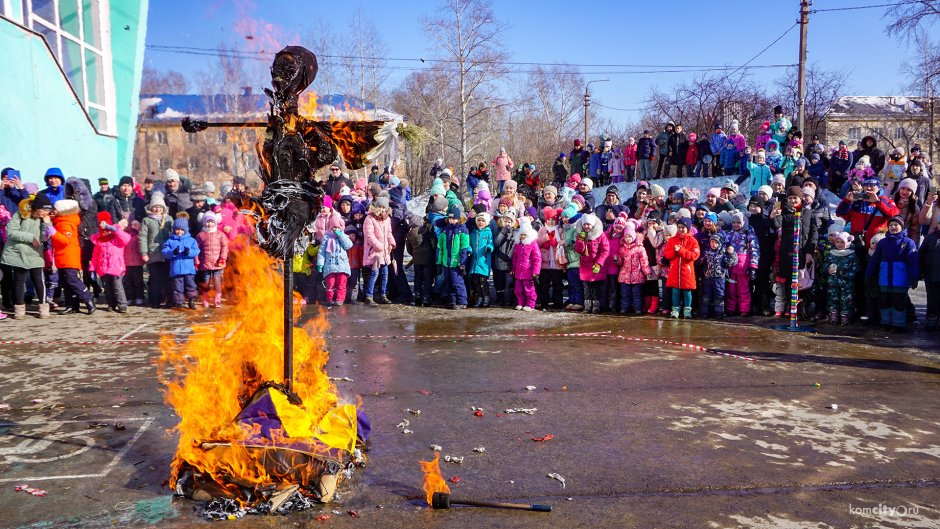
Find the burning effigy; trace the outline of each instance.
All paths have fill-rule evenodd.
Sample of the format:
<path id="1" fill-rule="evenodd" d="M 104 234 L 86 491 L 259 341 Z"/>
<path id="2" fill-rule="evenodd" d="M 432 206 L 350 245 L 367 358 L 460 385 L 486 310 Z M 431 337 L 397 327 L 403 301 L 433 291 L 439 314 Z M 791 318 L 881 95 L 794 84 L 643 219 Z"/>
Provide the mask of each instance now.
<path id="1" fill-rule="evenodd" d="M 209 518 L 232 518 L 248 514 L 286 513 L 334 500 L 340 480 L 365 461 L 360 450 L 371 432 L 368 419 L 355 404 L 343 402 L 324 371 L 329 352 L 323 337 L 327 324 L 321 314 L 299 329 L 293 323 L 299 316 L 300 304 L 294 304 L 291 260 L 295 252 L 305 250 L 310 223 L 321 206 L 323 193 L 314 172 L 340 158 L 352 170 L 363 166 L 396 134 L 382 121 L 314 121 L 299 114 L 299 96 L 317 76 L 317 56 L 300 46 L 289 46 L 277 53 L 271 69 L 272 89 L 264 89 L 271 103 L 264 140 L 257 147 L 263 190 L 258 197 L 248 194 L 230 196 L 255 225 L 253 240 L 234 246 L 225 275 L 226 308 L 212 324 L 194 325 L 191 336 L 183 342 L 166 336 L 161 341 L 160 378 L 166 387 L 165 400 L 179 416 L 179 440 L 168 485 L 181 496 L 206 503 L 203 512 Z M 182 127 L 190 132 L 231 125 L 185 119 Z M 283 318 L 269 316 L 282 306 Z"/>

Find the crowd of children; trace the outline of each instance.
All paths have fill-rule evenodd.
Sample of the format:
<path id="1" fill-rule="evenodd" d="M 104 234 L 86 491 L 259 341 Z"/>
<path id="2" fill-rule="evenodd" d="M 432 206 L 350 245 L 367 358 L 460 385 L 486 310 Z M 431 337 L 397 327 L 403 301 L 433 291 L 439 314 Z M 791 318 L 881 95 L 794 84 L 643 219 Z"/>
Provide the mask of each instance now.
<path id="1" fill-rule="evenodd" d="M 29 189 L 14 169 L 6 168 L 3 172 L 3 188 L 0 194 L 0 221 L 2 244 L 0 256 L 0 294 L 5 312 L 0 313 L 0 319 L 6 318 L 9 311 L 15 319 L 25 318 L 28 303 L 35 301 L 39 318 L 48 318 L 56 307 L 61 308 L 56 314 L 91 313 L 98 311 L 98 298 L 102 295 L 108 308 L 117 313 L 126 313 L 129 306 L 173 307 L 195 309 L 200 296 L 204 307 L 222 307 L 222 279 L 230 244 L 238 237 L 251 231 L 243 217 L 228 199 L 211 205 L 204 190 L 185 191 L 188 202 L 180 207 L 179 175 L 173 170 L 167 170 L 167 181 L 172 183 L 164 189 L 148 178 L 143 187 L 131 177 L 122 177 L 118 190 L 103 201 L 99 200 L 107 188 L 106 181 L 101 182 L 102 191 L 92 196 L 85 181 L 75 178 L 65 179 L 60 169 L 50 167 L 45 176 L 46 189 Z M 167 204 L 168 196 L 177 210 L 171 217 Z M 144 285 L 145 268 L 148 282 Z"/>
<path id="2" fill-rule="evenodd" d="M 894 329 L 904 329 L 915 317 L 909 293 L 923 279 L 927 293 L 926 328 L 936 329 L 940 318 L 940 208 L 927 161 L 917 147 L 908 159 L 896 148 L 886 157 L 869 136 L 851 153 L 843 143 L 830 151 L 814 140 L 804 153 L 802 138 L 779 107 L 761 129 L 754 154 L 735 123 L 727 135 L 718 127 L 711 137 L 683 137 L 680 126 L 668 124 L 662 138 L 643 137 L 607 158 L 609 139 L 601 138 L 602 149 L 584 151 L 577 140 L 570 155 L 560 154 L 551 183 L 543 183 L 530 163 L 513 177 L 514 163 L 503 149 L 493 162 L 496 189 L 491 188 L 486 163 L 474 168 L 466 181 L 471 193 L 467 198 L 459 178 L 439 161 L 423 212 L 411 198 L 410 182 L 387 171 L 381 179 L 330 179 L 330 193 L 298 242 L 293 263 L 297 289 L 307 303 L 380 305 L 395 302 L 462 308 L 500 306 L 525 311 L 541 309 L 628 314 L 663 314 L 674 318 L 789 315 L 794 298 L 799 316 L 844 325 L 856 320 L 875 321 Z M 82 200 L 87 191 L 54 168 L 46 174 L 47 188 L 25 196 L 13 170 L 4 170 L 4 203 L 0 208 L 3 242 L 4 302 L 22 319 L 27 295 L 38 302 L 40 317 L 48 317 L 53 293 L 62 290 L 64 313 L 96 310 L 95 298 L 82 277 L 90 273 L 100 281 L 108 306 L 119 313 L 144 302 L 143 269 L 148 271 L 147 298 L 151 306 L 195 307 L 201 294 L 203 307 L 221 305 L 221 279 L 232 240 L 247 230 L 230 201 L 207 206 L 204 194 L 198 208 L 170 212 L 164 194 L 122 178 L 125 206 L 131 198 L 140 204 L 91 213 L 91 234 L 85 219 L 91 210 Z M 698 189 L 673 187 L 666 190 L 652 180 L 652 162 L 658 153 L 668 176 L 670 164 L 685 167 L 691 175 L 723 174 L 729 178 L 700 196 Z M 611 181 L 636 180 L 635 195 L 622 201 L 617 186 L 610 185 L 596 205 L 593 179 L 576 170 L 580 167 Z M 823 194 L 832 189 L 839 204 L 833 209 Z M 86 236 L 90 253 L 87 271 L 82 258 Z M 751 195 L 738 192 L 748 178 Z M 791 297 L 794 276 L 799 295 Z M 612 175 L 600 169 L 606 159 Z M 413 269 L 413 287 L 405 273 Z"/>

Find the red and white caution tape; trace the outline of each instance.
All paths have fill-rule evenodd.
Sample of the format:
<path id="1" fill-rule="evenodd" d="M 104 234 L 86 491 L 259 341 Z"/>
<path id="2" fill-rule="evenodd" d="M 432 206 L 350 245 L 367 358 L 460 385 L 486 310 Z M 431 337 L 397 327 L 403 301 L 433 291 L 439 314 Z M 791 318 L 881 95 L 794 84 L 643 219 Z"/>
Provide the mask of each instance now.
<path id="1" fill-rule="evenodd" d="M 626 341 L 648 342 L 652 342 L 665 344 L 679 347 L 688 348 L 697 351 L 706 352 L 722 356 L 740 359 L 750 361 L 757 361 L 752 357 L 730 353 L 693 344 L 681 342 L 676 342 L 668 340 L 655 338 L 631 337 L 621 336 L 619 335 L 614 337 Z"/>

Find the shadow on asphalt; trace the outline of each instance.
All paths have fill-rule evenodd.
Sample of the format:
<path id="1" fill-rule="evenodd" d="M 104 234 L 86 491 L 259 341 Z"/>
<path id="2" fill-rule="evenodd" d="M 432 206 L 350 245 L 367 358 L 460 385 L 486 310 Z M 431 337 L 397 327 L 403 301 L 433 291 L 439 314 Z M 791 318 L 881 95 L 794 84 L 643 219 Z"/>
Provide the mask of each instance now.
<path id="1" fill-rule="evenodd" d="M 794 363 L 814 363 L 822 365 L 827 365 L 868 369 L 899 371 L 940 375 L 940 368 L 936 368 L 892 360 L 876 360 L 836 357 L 806 354 L 770 352 L 732 351 L 722 349 L 723 352 L 751 357 L 759 361 Z"/>

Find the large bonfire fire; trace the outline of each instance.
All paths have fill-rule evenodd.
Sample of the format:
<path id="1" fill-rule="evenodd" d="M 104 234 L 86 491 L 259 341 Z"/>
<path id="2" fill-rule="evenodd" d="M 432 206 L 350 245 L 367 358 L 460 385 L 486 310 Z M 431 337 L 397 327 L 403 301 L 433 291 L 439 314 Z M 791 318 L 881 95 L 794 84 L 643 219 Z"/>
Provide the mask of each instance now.
<path id="1" fill-rule="evenodd" d="M 165 399 L 179 417 L 179 442 L 172 466 L 170 488 L 195 500 L 215 500 L 215 514 L 281 511 L 309 506 L 313 501 L 330 502 L 343 470 L 358 458 L 357 437 L 367 436 L 367 422 L 360 424 L 355 405 L 342 403 L 324 370 L 328 355 L 323 335 L 327 326 L 324 316 L 313 317 L 304 327 L 293 327 L 295 376 L 290 390 L 282 385 L 284 370 L 284 325 L 278 309 L 282 306 L 283 282 L 276 262 L 254 244 L 240 244 L 225 273 L 228 307 L 212 323 L 194 325 L 192 335 L 183 342 L 166 335 L 161 341 L 160 378 L 166 386 Z M 300 303 L 295 304 L 294 318 L 299 316 Z"/>

